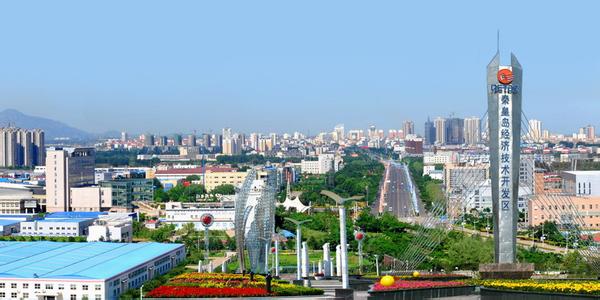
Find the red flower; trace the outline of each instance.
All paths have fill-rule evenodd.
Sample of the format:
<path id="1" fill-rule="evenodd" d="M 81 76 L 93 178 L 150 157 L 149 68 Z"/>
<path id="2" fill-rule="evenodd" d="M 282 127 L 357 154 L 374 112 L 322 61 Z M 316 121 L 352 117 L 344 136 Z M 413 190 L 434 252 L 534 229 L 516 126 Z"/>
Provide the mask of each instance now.
<path id="1" fill-rule="evenodd" d="M 177 286 L 161 286 L 146 294 L 146 297 L 154 297 L 158 298 L 165 297 L 181 298 L 204 297 L 254 297 L 267 296 L 269 295 L 265 289 L 259 288 L 205 288 L 199 287 Z"/>

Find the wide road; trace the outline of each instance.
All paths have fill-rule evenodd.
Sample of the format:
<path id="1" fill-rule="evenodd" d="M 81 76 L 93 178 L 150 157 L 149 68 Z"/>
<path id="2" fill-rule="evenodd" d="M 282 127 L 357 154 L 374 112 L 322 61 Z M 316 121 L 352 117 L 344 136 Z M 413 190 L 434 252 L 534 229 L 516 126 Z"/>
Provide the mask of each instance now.
<path id="1" fill-rule="evenodd" d="M 424 211 L 422 203 L 418 198 L 418 194 L 416 188 L 413 183 L 409 173 L 408 168 L 405 164 L 392 161 L 385 161 L 384 164 L 386 168 L 379 198 L 372 209 L 373 213 L 378 213 L 389 212 L 401 219 L 411 218 Z"/>

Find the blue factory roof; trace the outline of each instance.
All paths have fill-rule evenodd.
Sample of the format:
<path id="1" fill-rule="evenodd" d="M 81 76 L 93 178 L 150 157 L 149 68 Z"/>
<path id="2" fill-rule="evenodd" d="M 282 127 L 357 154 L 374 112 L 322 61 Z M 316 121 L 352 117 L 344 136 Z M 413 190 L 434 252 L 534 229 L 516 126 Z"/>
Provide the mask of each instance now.
<path id="1" fill-rule="evenodd" d="M 35 242 L 0 242 L 0 278 L 37 278 L 60 279 L 96 279 L 105 280 L 178 248 L 184 246 L 179 244 L 145 243 L 115 243 L 99 242 L 79 243 L 39 241 Z"/>
<path id="2" fill-rule="evenodd" d="M 7 226 L 20 223 L 20 221 L 16 220 L 4 220 L 0 219 L 0 226 Z"/>
<path id="3" fill-rule="evenodd" d="M 65 219 L 66 218 L 98 218 L 100 214 L 101 215 L 105 215 L 109 213 L 106 212 L 54 212 L 56 213 L 51 213 L 46 215 L 45 217 L 46 219 L 53 218 Z"/>
<path id="4" fill-rule="evenodd" d="M 92 218 L 53 218 L 51 219 L 47 219 L 33 220 L 29 222 L 33 222 L 35 221 L 39 222 L 62 222 L 75 223 L 79 223 L 87 221 L 93 221 Z"/>

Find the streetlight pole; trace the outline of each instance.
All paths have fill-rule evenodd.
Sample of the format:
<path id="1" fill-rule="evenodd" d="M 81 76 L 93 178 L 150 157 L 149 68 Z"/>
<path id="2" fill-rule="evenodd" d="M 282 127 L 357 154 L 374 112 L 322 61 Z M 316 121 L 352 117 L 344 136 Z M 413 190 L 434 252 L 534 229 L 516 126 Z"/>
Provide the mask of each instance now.
<path id="1" fill-rule="evenodd" d="M 297 280 L 301 280 L 302 279 L 301 274 L 301 225 L 303 224 L 312 221 L 309 219 L 301 221 L 285 217 L 284 219 L 293 223 L 296 225 L 296 242 L 297 264 L 297 274 L 296 278 Z"/>
<path id="2" fill-rule="evenodd" d="M 340 228 L 341 259 L 342 275 L 342 289 L 349 289 L 348 270 L 347 244 L 346 227 L 346 213 L 344 204 L 348 201 L 358 200 L 363 198 L 363 196 L 355 196 L 347 198 L 343 198 L 335 193 L 326 190 L 322 190 L 320 194 L 327 196 L 335 201 L 339 208 Z"/>
<path id="3" fill-rule="evenodd" d="M 141 285 L 140 288 L 140 300 L 144 299 L 143 298 L 143 289 L 144 285 Z"/>
<path id="4" fill-rule="evenodd" d="M 378 278 L 380 276 L 379 265 L 378 256 L 377 254 L 373 256 L 375 256 L 376 270 L 376 274 Z"/>

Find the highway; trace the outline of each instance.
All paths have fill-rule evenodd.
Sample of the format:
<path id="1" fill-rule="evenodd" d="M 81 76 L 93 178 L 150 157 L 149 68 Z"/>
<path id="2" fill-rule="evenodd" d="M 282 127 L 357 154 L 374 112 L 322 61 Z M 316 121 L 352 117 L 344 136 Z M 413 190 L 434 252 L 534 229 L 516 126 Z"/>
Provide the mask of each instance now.
<path id="1" fill-rule="evenodd" d="M 389 212 L 401 219 L 411 218 L 423 212 L 423 205 L 418 197 L 418 193 L 409 173 L 408 168 L 405 164 L 392 161 L 384 161 L 385 173 L 379 196 L 372 209 L 373 214 L 377 214 L 385 212 Z"/>

